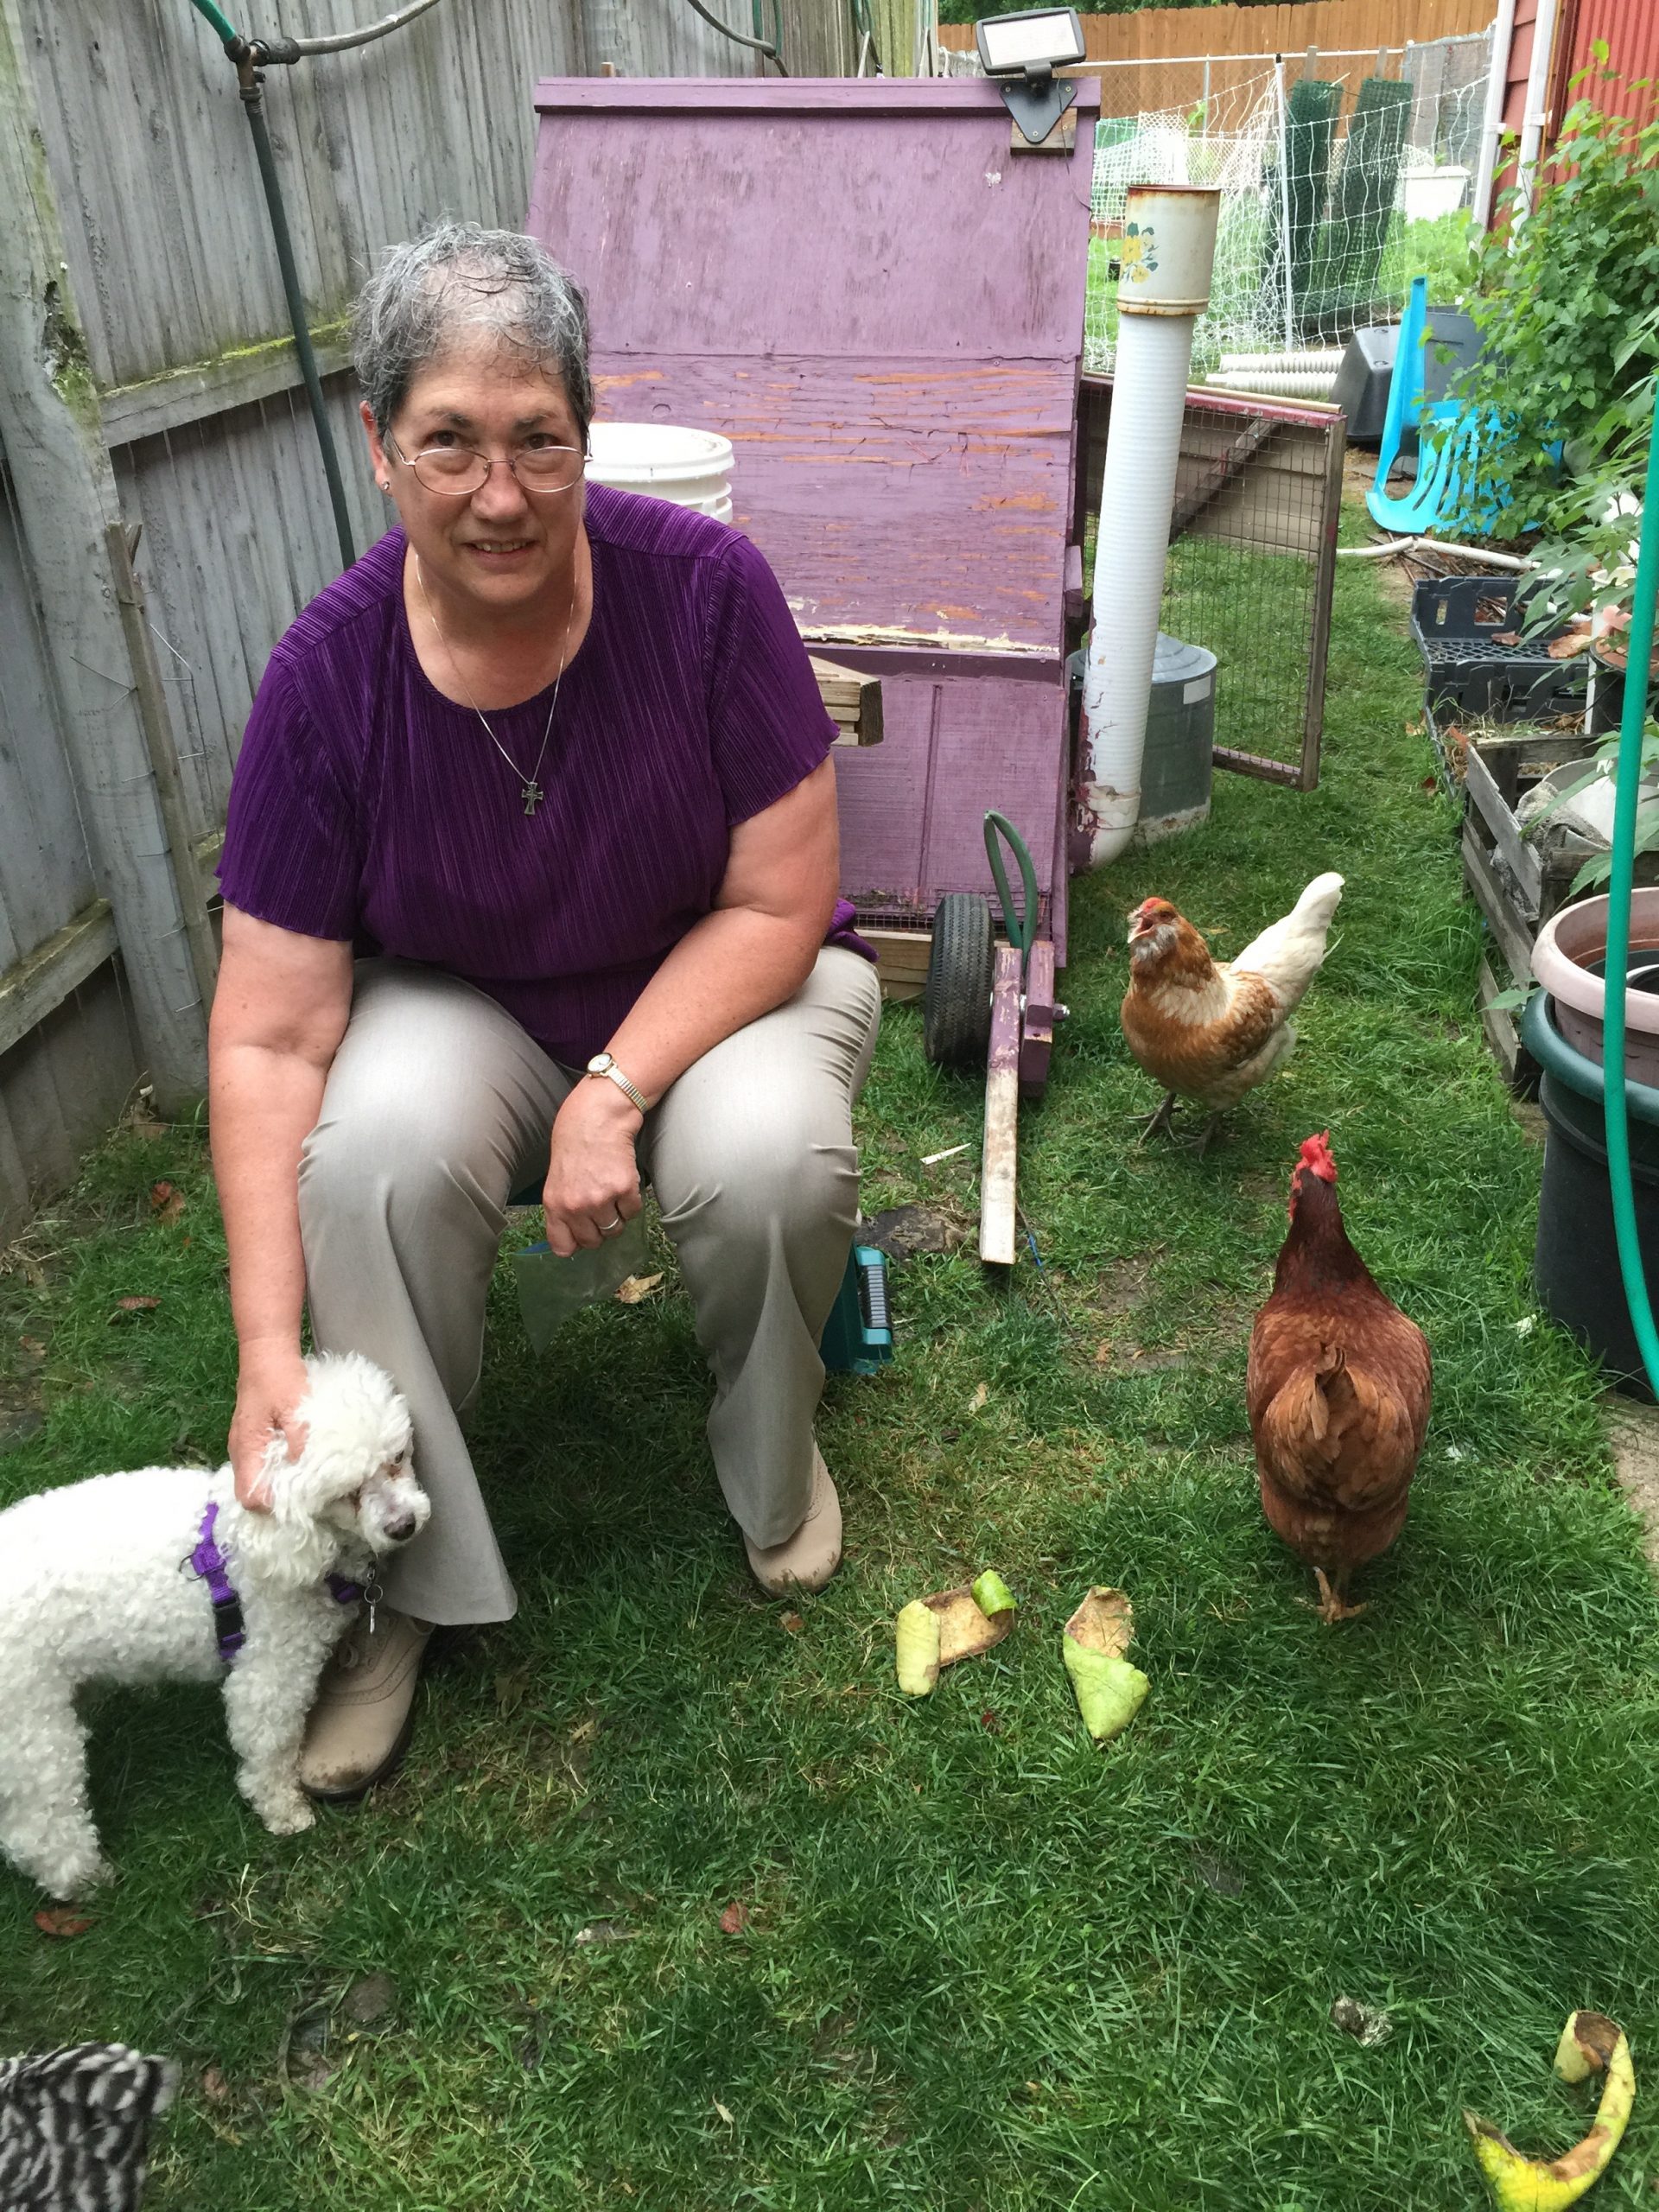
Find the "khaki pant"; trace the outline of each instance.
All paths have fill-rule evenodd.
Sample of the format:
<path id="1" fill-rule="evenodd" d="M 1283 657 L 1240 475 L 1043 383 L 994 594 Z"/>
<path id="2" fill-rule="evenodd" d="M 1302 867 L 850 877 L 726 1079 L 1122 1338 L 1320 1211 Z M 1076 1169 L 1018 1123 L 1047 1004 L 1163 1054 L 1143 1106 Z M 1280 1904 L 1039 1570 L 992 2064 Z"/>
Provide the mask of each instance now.
<path id="1" fill-rule="evenodd" d="M 434 1502 L 429 1529 L 385 1570 L 388 1600 L 401 1611 L 444 1624 L 509 1618 L 516 1601 L 459 1425 L 480 1384 L 486 1297 L 511 1194 L 544 1174 L 551 1122 L 575 1080 L 486 995 L 442 971 L 383 958 L 358 963 L 351 1019 L 328 1076 L 320 1120 L 302 1148 L 298 1194 L 313 1332 L 318 1348 L 359 1351 L 387 1369 L 407 1395 L 414 1418 L 416 1471 Z M 647 1116 L 637 1150 L 678 1256 L 716 1389 L 707 1434 L 729 1510 L 759 1546 L 785 1541 L 804 1518 L 812 1491 L 812 1423 L 824 1376 L 817 1344 L 842 1277 L 857 1210 L 857 1166 L 849 1113 L 868 1072 L 880 1011 L 874 968 L 852 951 L 827 947 L 795 998 L 723 1041 L 684 1072 Z"/>

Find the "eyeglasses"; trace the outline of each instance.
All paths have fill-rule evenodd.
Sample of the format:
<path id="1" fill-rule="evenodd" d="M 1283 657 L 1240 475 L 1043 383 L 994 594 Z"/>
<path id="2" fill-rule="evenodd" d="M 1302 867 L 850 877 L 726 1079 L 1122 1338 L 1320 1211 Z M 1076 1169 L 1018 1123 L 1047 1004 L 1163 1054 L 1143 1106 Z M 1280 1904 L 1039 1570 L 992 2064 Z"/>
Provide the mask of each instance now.
<path id="1" fill-rule="evenodd" d="M 496 466 L 506 467 L 526 492 L 556 493 L 571 490 L 582 480 L 586 456 L 582 450 L 560 445 L 531 447 L 498 461 L 466 447 L 431 447 L 410 458 L 403 454 L 388 432 L 382 443 L 395 460 L 411 468 L 420 484 L 434 493 L 467 497 L 483 487 Z"/>

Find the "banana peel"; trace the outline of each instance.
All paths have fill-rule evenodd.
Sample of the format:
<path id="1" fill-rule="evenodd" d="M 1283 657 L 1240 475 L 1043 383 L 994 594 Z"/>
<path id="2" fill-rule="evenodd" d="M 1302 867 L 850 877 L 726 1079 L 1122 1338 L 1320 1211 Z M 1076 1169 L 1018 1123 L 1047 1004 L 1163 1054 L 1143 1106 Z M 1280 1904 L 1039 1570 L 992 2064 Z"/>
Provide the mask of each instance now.
<path id="1" fill-rule="evenodd" d="M 1132 1721 L 1148 1692 L 1149 1680 L 1125 1655 L 1134 1636 L 1132 1604 L 1122 1590 L 1098 1586 L 1092 1587 L 1066 1624 L 1063 1635 L 1063 1656 L 1086 1728 L 1097 1743 L 1110 1740 Z"/>
<path id="2" fill-rule="evenodd" d="M 971 1586 L 971 1597 L 984 1616 L 993 1619 L 1004 1613 L 1012 1614 L 1016 1608 L 1016 1601 L 1001 1576 L 994 1569 L 987 1569 L 978 1576 Z"/>
<path id="3" fill-rule="evenodd" d="M 940 1667 L 941 1631 L 938 1616 L 925 1600 L 918 1599 L 906 1604 L 898 1615 L 895 1624 L 895 1658 L 899 1688 L 906 1696 L 923 1697 L 930 1694 L 937 1683 Z"/>
<path id="4" fill-rule="evenodd" d="M 929 1695 L 936 1685 L 941 1669 L 995 1647 L 1005 1638 L 1013 1625 L 1015 1602 L 1001 1576 L 988 1569 L 974 1583 L 911 1601 L 899 1611 L 895 1624 L 895 1656 L 899 1686 L 905 1694 L 915 1697 Z"/>
<path id="5" fill-rule="evenodd" d="M 1578 2145 L 1548 2163 L 1524 2157 L 1494 2125 L 1466 2109 L 1463 2116 L 1478 2163 L 1501 2212 L 1557 2212 L 1576 2202 L 1604 2172 L 1623 2136 L 1634 2102 L 1634 2075 L 1626 2037 L 1612 2020 L 1598 2012 L 1580 2010 L 1568 2018 L 1555 2055 L 1554 2070 L 1562 2080 L 1575 2083 L 1604 2070 L 1606 2077 L 1593 2126 Z"/>

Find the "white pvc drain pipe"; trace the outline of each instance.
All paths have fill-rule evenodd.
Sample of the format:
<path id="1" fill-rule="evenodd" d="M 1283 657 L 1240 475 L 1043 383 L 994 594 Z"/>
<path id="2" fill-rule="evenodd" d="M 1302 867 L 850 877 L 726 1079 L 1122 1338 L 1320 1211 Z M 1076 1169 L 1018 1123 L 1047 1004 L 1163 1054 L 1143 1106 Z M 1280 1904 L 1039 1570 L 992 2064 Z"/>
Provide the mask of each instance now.
<path id="1" fill-rule="evenodd" d="M 1123 239 L 1137 241 L 1135 258 L 1124 257 L 1117 296 L 1120 321 L 1093 584 L 1093 625 L 1083 694 L 1087 747 L 1082 797 L 1090 836 L 1091 867 L 1107 864 L 1127 849 L 1139 817 L 1146 728 L 1195 320 L 1208 302 L 1220 200 L 1218 188 L 1141 186 L 1128 194 Z"/>
<path id="2" fill-rule="evenodd" d="M 1211 372 L 1205 378 L 1205 386 L 1229 393 L 1276 397 L 1326 399 L 1334 388 L 1338 371 L 1332 369 L 1303 371 L 1256 370 L 1226 370 Z"/>

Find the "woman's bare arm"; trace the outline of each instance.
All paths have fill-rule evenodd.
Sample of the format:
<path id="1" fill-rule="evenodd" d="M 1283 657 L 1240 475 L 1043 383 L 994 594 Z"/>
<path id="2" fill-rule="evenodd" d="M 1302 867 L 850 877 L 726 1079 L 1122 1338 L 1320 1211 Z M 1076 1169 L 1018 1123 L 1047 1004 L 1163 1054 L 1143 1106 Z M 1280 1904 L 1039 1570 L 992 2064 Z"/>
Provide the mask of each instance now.
<path id="1" fill-rule="evenodd" d="M 238 1344 L 238 1387 L 230 1446 L 239 1497 L 255 1504 L 263 1452 L 272 1433 L 280 1429 L 298 1445 L 288 1421 L 305 1387 L 300 1346 L 305 1282 L 298 1209 L 298 1167 L 302 1145 L 319 1117 L 327 1074 L 346 1026 L 352 995 L 351 944 L 312 938 L 256 919 L 227 905 L 225 911 L 223 951 L 209 1033 L 210 1123 L 213 1163 L 228 1246 L 232 1311 Z"/>
<path id="2" fill-rule="evenodd" d="M 666 958 L 608 1043 L 620 1067 L 652 1104 L 683 1071 L 726 1037 L 788 1000 L 804 982 L 820 950 L 837 895 L 839 858 L 833 762 L 828 759 L 795 789 L 733 831 L 728 861 L 714 909 L 691 929 Z M 601 1081 L 578 1083 L 556 1121 L 544 1199 L 550 1243 L 562 1254 L 599 1243 L 601 1224 L 637 1212 L 640 1202 L 632 1143 L 642 1118 L 615 1084 Z"/>

